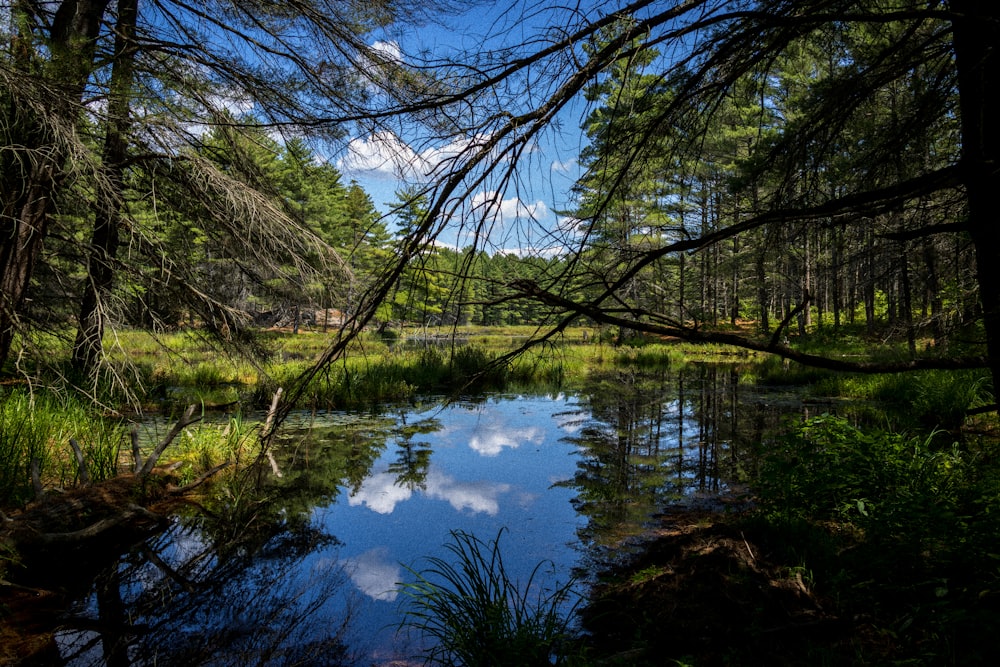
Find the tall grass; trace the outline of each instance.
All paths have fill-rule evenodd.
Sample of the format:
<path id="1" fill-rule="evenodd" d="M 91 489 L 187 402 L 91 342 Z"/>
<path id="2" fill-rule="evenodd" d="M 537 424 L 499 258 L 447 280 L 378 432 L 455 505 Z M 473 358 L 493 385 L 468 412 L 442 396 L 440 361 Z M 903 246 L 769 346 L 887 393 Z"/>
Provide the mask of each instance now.
<path id="1" fill-rule="evenodd" d="M 259 451 L 259 429 L 257 424 L 245 422 L 241 415 L 234 415 L 223 423 L 202 423 L 184 430 L 178 437 L 171 455 L 172 460 L 185 463 L 179 470 L 181 484 L 191 481 L 200 474 L 224 462 L 231 462 L 238 466 L 242 463 L 253 460 Z"/>
<path id="2" fill-rule="evenodd" d="M 812 394 L 841 396 L 875 401 L 885 406 L 899 410 L 916 425 L 933 428 L 954 429 L 962 425 L 969 410 L 993 403 L 992 383 L 986 370 L 930 370 L 918 372 L 866 375 L 828 373 L 816 382 L 812 389 Z"/>
<path id="3" fill-rule="evenodd" d="M 36 461 L 40 472 L 49 468 L 49 445 L 51 425 L 43 420 L 36 419 L 31 397 L 23 392 L 15 392 L 3 398 L 0 404 L 0 505 L 20 505 L 30 500 L 34 493 L 31 478 L 31 461 Z"/>
<path id="4" fill-rule="evenodd" d="M 546 591 L 537 579 L 544 563 L 535 567 L 528 580 L 520 586 L 510 576 L 503 561 L 499 543 L 502 530 L 496 539 L 486 543 L 474 536 L 461 531 L 451 532 L 452 541 L 446 547 L 456 559 L 455 564 L 444 558 L 428 557 L 429 567 L 420 571 L 409 570 L 417 579 L 401 586 L 408 604 L 402 626 L 417 629 L 434 642 L 426 651 L 424 658 L 428 663 L 450 666 L 490 665 L 498 667 L 567 664 L 571 642 L 570 614 L 575 606 L 572 580 Z"/>
<path id="5" fill-rule="evenodd" d="M 315 379 L 304 395 L 304 401 L 315 406 L 346 408 L 411 399 L 414 395 L 503 389 L 531 385 L 560 389 L 581 382 L 594 367 L 624 363 L 648 366 L 679 364 L 693 356 L 704 360 L 706 350 L 695 346 L 652 343 L 639 348 L 607 346 L 572 331 L 542 347 L 534 348 L 510 362 L 499 361 L 536 330 L 532 327 L 494 329 L 469 327 L 461 330 L 420 331 L 434 335 L 423 347 L 409 346 L 403 342 L 365 333 L 351 345 L 347 355 Z M 179 332 L 156 337 L 138 332 L 122 332 L 116 336 L 114 352 L 139 364 L 148 388 L 145 404 L 161 402 L 221 404 L 240 402 L 243 409 L 265 408 L 278 387 L 288 388 L 328 345 L 330 337 L 319 333 L 260 332 L 259 345 L 271 353 L 255 364 L 219 354 L 200 337 Z M 708 356 L 720 353 L 720 345 L 707 351 Z M 461 344 L 453 344 L 453 335 L 463 340 Z"/>
<path id="6" fill-rule="evenodd" d="M 23 390 L 15 390 L 0 396 L 0 505 L 22 505 L 33 497 L 32 468 L 34 462 L 43 485 L 70 486 L 85 477 L 68 445 L 71 438 L 78 442 L 83 453 L 86 476 L 94 483 L 118 475 L 120 450 L 128 435 L 123 424 L 104 418 L 76 399 L 44 393 L 33 394 Z"/>

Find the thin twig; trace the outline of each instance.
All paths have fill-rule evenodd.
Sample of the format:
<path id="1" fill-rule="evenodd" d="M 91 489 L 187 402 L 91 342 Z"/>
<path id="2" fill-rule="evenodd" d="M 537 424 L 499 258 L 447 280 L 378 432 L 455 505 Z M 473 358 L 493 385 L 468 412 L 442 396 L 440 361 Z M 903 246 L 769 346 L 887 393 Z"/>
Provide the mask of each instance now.
<path id="1" fill-rule="evenodd" d="M 74 453 L 75 458 L 77 462 L 80 477 L 82 485 L 86 486 L 90 484 L 89 472 L 88 472 L 85 459 L 79 444 L 74 438 L 70 438 L 69 443 Z"/>
<path id="2" fill-rule="evenodd" d="M 756 563 L 756 558 L 743 532 L 741 530 L 741 537 L 743 540 L 749 555 L 750 555 L 752 561 Z"/>
<path id="3" fill-rule="evenodd" d="M 168 489 L 173 494 L 184 494 L 201 485 L 211 477 L 223 469 L 231 465 L 233 462 L 228 460 L 213 467 L 205 472 L 193 481 L 181 487 Z"/>
<path id="4" fill-rule="evenodd" d="M 190 424 L 201 420 L 202 416 L 193 417 L 196 404 L 190 404 L 182 418 L 174 424 L 167 436 L 156 447 L 137 474 L 141 478 L 148 476 L 163 452 L 180 432 L 184 428 Z"/>

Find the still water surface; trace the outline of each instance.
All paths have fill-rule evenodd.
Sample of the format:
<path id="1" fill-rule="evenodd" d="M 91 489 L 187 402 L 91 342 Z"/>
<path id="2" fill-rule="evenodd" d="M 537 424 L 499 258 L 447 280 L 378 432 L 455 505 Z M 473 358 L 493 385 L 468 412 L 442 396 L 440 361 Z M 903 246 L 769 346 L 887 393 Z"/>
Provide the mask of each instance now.
<path id="1" fill-rule="evenodd" d="M 227 486 L 206 508 L 176 517 L 168 529 L 134 548 L 95 580 L 64 620 L 55 640 L 62 664 L 385 664 L 417 655 L 421 638 L 397 632 L 405 596 L 397 589 L 428 556 L 446 557 L 450 531 L 465 531 L 487 541 L 499 537 L 510 576 L 525 582 L 539 562 L 548 562 L 537 581 L 549 587 L 618 554 L 652 517 L 670 504 L 699 502 L 724 494 L 749 465 L 749 443 L 758 441 L 783 411 L 802 412 L 798 400 L 741 387 L 735 368 L 701 365 L 681 371 L 617 371 L 593 378 L 584 390 L 572 395 L 496 395 L 442 406 L 436 402 L 361 414 L 330 413 L 297 415 L 275 447 L 280 479 L 266 466 L 260 470 L 264 496 Z"/>

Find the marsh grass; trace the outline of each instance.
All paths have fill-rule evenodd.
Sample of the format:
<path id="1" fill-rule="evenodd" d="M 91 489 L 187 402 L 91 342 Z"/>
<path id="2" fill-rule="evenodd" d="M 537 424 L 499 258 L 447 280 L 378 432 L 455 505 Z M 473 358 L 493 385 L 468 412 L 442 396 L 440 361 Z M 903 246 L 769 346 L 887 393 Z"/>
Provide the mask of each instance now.
<path id="1" fill-rule="evenodd" d="M 78 442 L 83 453 L 87 476 L 93 483 L 116 476 L 119 471 L 119 456 L 127 435 L 124 425 L 117 421 L 103 417 L 75 398 L 43 393 L 32 394 L 25 390 L 17 389 L 0 396 L 0 505 L 22 505 L 35 495 L 32 480 L 32 462 L 36 461 L 41 483 L 45 486 L 71 486 L 84 477 L 68 443 L 71 438 Z"/>
<path id="2" fill-rule="evenodd" d="M 560 389 L 581 382 L 594 368 L 625 363 L 651 367 L 682 363 L 691 358 L 704 360 L 729 351 L 718 345 L 707 349 L 690 345 L 647 343 L 640 347 L 615 347 L 598 342 L 595 336 L 584 337 L 581 329 L 574 329 L 509 361 L 501 360 L 537 330 L 533 327 L 466 327 L 459 329 L 425 329 L 396 333 L 389 337 L 367 332 L 352 344 L 347 355 L 318 376 L 304 394 L 304 401 L 314 406 L 346 408 L 411 399 L 415 394 L 475 392 L 533 385 Z M 183 332 L 153 335 L 135 331 L 116 333 L 112 358 L 123 363 L 127 358 L 138 367 L 146 393 L 144 403 L 152 406 L 158 402 L 221 404 L 240 403 L 243 409 L 266 408 L 277 387 L 289 387 L 329 345 L 330 336 L 315 332 L 292 333 L 269 331 L 259 333 L 259 347 L 269 352 L 255 363 L 218 353 L 202 336 Z M 420 335 L 423 344 L 412 345 L 399 335 Z"/>
<path id="3" fill-rule="evenodd" d="M 817 380 L 811 389 L 813 395 L 846 397 L 873 401 L 896 410 L 904 418 L 916 426 L 947 429 L 956 429 L 962 425 L 969 411 L 993 402 L 992 384 L 986 370 L 960 370 L 952 371 L 931 370 L 918 372 L 869 375 L 829 373 Z"/>
<path id="4" fill-rule="evenodd" d="M 304 400 L 309 405 L 337 409 L 367 406 L 410 399 L 417 394 L 432 394 L 463 393 L 503 389 L 509 380 L 510 364 L 498 363 L 498 354 L 473 345 L 451 348 L 433 345 L 421 348 L 400 349 L 382 354 L 354 354 L 341 359 L 316 377 L 305 391 Z M 269 366 L 267 380 L 252 388 L 252 404 L 261 408 L 270 398 L 277 387 L 289 387 L 309 365 L 309 361 L 287 361 Z"/>
<path id="5" fill-rule="evenodd" d="M 31 461 L 36 460 L 40 472 L 48 470 L 51 458 L 49 448 L 50 435 L 53 425 L 45 420 L 37 418 L 31 395 L 17 390 L 2 398 L 0 404 L 0 505 L 22 505 L 34 496 L 31 480 Z"/>
<path id="6" fill-rule="evenodd" d="M 451 531 L 451 542 L 444 546 L 455 559 L 428 557 L 426 568 L 418 571 L 407 568 L 415 578 L 414 582 L 400 585 L 407 604 L 401 626 L 418 630 L 433 642 L 423 657 L 428 663 L 451 666 L 463 665 L 522 666 L 568 664 L 572 636 L 570 622 L 572 612 L 578 602 L 572 580 L 547 590 L 539 580 L 545 562 L 536 566 L 526 582 L 513 581 L 504 563 L 500 545 L 501 530 L 496 539 L 487 543 L 463 531 Z"/>
<path id="7" fill-rule="evenodd" d="M 223 423 L 201 423 L 183 430 L 170 457 L 175 461 L 180 461 L 186 464 L 180 468 L 181 483 L 188 483 L 202 473 L 226 461 L 238 464 L 252 460 L 259 451 L 259 429 L 257 424 L 244 421 L 241 415 L 234 415 Z"/>

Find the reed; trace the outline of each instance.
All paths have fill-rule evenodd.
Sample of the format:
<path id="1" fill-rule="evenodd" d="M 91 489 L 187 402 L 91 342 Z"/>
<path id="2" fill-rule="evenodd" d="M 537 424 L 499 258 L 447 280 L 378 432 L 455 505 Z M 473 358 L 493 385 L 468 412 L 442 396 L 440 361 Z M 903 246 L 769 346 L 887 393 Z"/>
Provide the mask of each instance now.
<path id="1" fill-rule="evenodd" d="M 969 411 L 993 402 L 993 391 L 988 373 L 984 370 L 964 370 L 950 371 L 931 370 L 918 372 L 868 375 L 828 373 L 814 384 L 810 392 L 815 395 L 836 396 L 874 401 L 900 413 L 900 417 L 924 427 L 951 429 L 961 427 Z"/>
<path id="2" fill-rule="evenodd" d="M 419 631 L 433 642 L 424 655 L 426 663 L 451 666 L 464 665 L 522 666 L 564 664 L 569 663 L 572 634 L 570 624 L 571 613 L 578 601 L 571 580 L 546 590 L 538 579 L 544 562 L 535 567 L 527 581 L 521 585 L 512 579 L 504 563 L 500 547 L 501 530 L 496 539 L 487 543 L 463 531 L 451 531 L 451 542 L 445 545 L 456 561 L 434 557 L 427 558 L 428 566 L 419 572 L 408 568 L 416 581 L 400 585 L 408 605 L 402 625 Z"/>
<path id="3" fill-rule="evenodd" d="M 181 484 L 189 482 L 201 474 L 225 462 L 233 462 L 239 469 L 239 464 L 253 460 L 259 451 L 259 429 L 257 423 L 248 423 L 238 414 L 231 417 L 223 423 L 201 423 L 196 426 L 185 429 L 176 442 L 171 458 L 184 464 L 179 469 Z"/>

